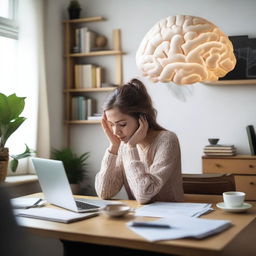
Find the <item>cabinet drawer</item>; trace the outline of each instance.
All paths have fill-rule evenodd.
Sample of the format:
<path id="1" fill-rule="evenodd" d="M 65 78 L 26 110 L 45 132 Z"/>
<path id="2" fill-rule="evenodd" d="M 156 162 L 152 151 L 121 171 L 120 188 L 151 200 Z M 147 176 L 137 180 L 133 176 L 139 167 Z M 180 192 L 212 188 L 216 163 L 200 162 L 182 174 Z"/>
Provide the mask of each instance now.
<path id="1" fill-rule="evenodd" d="M 256 176 L 248 175 L 249 176 L 235 175 L 236 190 L 238 191 L 242 191 L 246 193 L 246 200 L 256 200 Z"/>
<path id="2" fill-rule="evenodd" d="M 203 172 L 206 173 L 225 173 L 244 174 L 256 174 L 256 160 L 254 159 L 223 159 L 218 158 L 214 159 L 206 158 L 207 159 L 203 159 Z"/>

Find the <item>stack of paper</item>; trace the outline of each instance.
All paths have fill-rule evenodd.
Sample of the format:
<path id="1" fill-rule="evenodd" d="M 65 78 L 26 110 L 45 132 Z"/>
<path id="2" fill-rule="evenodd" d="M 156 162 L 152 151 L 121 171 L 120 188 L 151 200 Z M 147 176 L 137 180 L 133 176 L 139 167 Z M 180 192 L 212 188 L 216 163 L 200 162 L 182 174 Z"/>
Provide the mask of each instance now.
<path id="1" fill-rule="evenodd" d="M 213 210 L 211 207 L 211 204 L 205 203 L 183 203 L 163 202 L 155 202 L 141 207 L 136 210 L 136 216 L 140 216 L 159 217 L 168 217 L 172 215 L 188 216 L 193 217 L 198 217 Z"/>
<path id="2" fill-rule="evenodd" d="M 205 219 L 191 217 L 181 216 L 177 216 L 173 215 L 172 217 L 168 218 L 163 218 L 159 220 L 151 221 L 155 226 L 150 227 L 149 225 L 143 226 L 141 221 L 139 226 L 133 225 L 133 222 L 130 222 L 127 224 L 130 229 L 139 235 L 150 241 L 158 241 L 163 240 L 178 239 L 187 237 L 191 237 L 201 239 L 220 232 L 228 228 L 232 225 L 230 221 L 225 220 Z M 149 224 L 149 220 L 144 222 Z"/>

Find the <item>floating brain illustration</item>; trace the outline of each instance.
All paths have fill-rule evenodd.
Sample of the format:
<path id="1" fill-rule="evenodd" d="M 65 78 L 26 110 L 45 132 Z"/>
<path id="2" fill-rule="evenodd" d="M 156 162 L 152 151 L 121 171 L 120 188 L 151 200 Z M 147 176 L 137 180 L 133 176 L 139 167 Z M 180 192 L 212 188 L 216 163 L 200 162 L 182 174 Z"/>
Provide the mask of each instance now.
<path id="1" fill-rule="evenodd" d="M 236 64 L 236 59 L 233 50 L 233 46 L 227 35 L 223 32 L 215 25 L 204 18 L 186 15 L 177 15 L 162 19 L 153 26 L 144 37 L 138 48 L 136 55 L 136 63 L 140 71 L 153 82 L 160 82 L 167 83 L 172 82 L 180 85 L 187 84 L 191 84 L 203 81 L 215 81 L 224 76 L 234 68 Z"/>

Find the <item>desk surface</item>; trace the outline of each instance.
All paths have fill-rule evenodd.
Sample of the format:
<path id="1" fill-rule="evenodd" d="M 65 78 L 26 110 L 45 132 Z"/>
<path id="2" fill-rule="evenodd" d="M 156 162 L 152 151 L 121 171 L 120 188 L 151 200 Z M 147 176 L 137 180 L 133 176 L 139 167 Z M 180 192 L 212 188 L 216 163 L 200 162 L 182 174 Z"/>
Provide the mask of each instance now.
<path id="1" fill-rule="evenodd" d="M 19 224 L 29 230 L 37 234 L 49 237 L 73 241 L 77 241 L 104 245 L 119 246 L 129 248 L 145 250 L 173 254 L 195 256 L 205 255 L 209 256 L 214 255 L 236 255 L 237 250 L 236 247 L 239 246 L 239 253 L 243 248 L 243 255 L 253 255 L 256 250 L 255 240 L 256 214 L 256 202 L 250 202 L 254 206 L 245 213 L 228 213 L 216 208 L 216 203 L 222 201 L 222 196 L 198 195 L 186 195 L 185 202 L 195 202 L 212 203 L 215 210 L 206 215 L 202 216 L 202 218 L 220 219 L 229 220 L 234 224 L 231 228 L 221 233 L 201 240 L 191 239 L 182 239 L 157 242 L 150 242 L 139 236 L 127 228 L 126 223 L 131 220 L 138 219 L 149 219 L 144 217 L 137 217 L 130 214 L 120 218 L 110 218 L 102 215 L 73 223 L 67 224 L 19 217 Z M 128 200 L 119 200 L 133 207 L 140 207 L 136 201 Z M 43 196 L 40 192 L 39 194 L 33 194 L 33 196 Z M 250 239 L 255 241 L 250 244 Z M 248 252 L 244 253 L 246 249 Z"/>

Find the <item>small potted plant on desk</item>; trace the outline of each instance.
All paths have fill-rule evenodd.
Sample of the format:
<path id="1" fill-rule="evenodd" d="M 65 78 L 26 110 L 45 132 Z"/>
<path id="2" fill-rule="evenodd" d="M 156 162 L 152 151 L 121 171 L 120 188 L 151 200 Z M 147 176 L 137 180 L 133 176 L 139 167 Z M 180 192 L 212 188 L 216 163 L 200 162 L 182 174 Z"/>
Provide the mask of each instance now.
<path id="1" fill-rule="evenodd" d="M 52 159 L 58 160 L 62 161 L 66 172 L 69 183 L 70 183 L 73 194 L 79 194 L 80 192 L 80 185 L 84 178 L 85 178 L 86 172 L 86 167 L 87 165 L 86 160 L 87 160 L 89 156 L 89 152 L 86 152 L 79 156 L 74 153 L 70 148 L 64 148 L 62 149 L 52 149 Z"/>
<path id="2" fill-rule="evenodd" d="M 16 155 L 9 155 L 9 148 L 5 146 L 8 139 L 18 128 L 27 118 L 20 116 L 25 106 L 25 97 L 17 97 L 15 93 L 8 96 L 4 94 L 0 93 L 0 182 L 5 180 L 7 173 L 10 156 L 14 159 L 10 163 L 11 171 L 15 172 L 18 166 L 18 160 L 22 158 L 28 157 L 33 152 L 26 144 L 26 150 L 22 154 Z"/>

